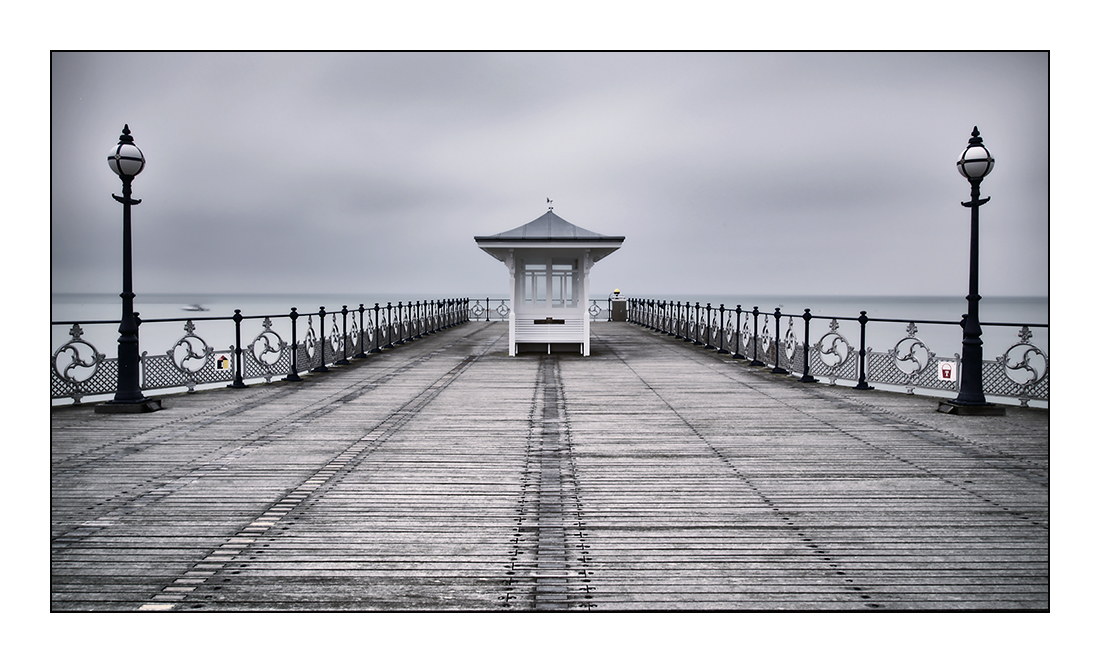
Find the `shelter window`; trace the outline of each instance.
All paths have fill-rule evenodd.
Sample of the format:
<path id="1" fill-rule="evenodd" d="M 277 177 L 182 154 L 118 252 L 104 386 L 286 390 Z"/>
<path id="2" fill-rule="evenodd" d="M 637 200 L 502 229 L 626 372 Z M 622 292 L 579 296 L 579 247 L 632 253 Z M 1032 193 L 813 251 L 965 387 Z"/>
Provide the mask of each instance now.
<path id="1" fill-rule="evenodd" d="M 545 306 L 547 295 L 547 266 L 544 264 L 526 264 L 524 272 L 524 303 L 536 306 Z"/>
<path id="2" fill-rule="evenodd" d="M 550 285 L 552 306 L 556 308 L 575 308 L 578 304 L 577 298 L 579 291 L 579 274 L 576 268 L 576 262 L 570 263 L 554 263 L 550 275 L 551 281 Z"/>

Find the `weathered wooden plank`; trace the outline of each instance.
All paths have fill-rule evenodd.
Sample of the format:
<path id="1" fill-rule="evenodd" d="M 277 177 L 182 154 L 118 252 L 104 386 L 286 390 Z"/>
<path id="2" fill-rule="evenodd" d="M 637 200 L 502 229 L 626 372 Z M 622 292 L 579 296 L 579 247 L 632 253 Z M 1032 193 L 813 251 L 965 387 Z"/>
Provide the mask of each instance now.
<path id="1" fill-rule="evenodd" d="M 295 385 L 285 383 L 167 397 L 165 410 L 140 416 L 93 415 L 91 408 L 58 408 L 53 412 L 52 603 L 54 610 L 569 610 L 1045 610 L 1048 606 L 1048 426 L 1045 414 L 1010 408 L 1009 416 L 986 421 L 937 415 L 928 399 L 798 383 L 625 324 L 594 325 L 593 356 L 506 355 L 503 324 L 464 325 Z"/>

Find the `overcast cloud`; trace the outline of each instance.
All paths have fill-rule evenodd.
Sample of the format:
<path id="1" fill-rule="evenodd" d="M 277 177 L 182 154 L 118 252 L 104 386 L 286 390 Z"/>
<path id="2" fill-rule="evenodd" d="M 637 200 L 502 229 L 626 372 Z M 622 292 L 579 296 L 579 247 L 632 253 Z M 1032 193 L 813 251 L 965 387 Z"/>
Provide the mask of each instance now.
<path id="1" fill-rule="evenodd" d="M 968 185 L 954 166 L 976 124 L 998 163 L 983 185 L 981 284 L 985 295 L 1046 295 L 1048 290 L 1048 56 L 1040 53 L 71 53 L 52 55 L 52 291 L 117 293 L 121 283 L 121 207 L 110 198 L 121 186 L 105 162 L 125 123 L 149 162 L 134 184 L 135 289 L 140 293 L 420 293 L 426 296 L 473 296 L 506 291 L 507 269 L 475 246 L 473 236 L 505 231 L 541 216 L 550 197 L 559 216 L 587 230 L 627 237 L 622 249 L 595 266 L 593 292 L 622 288 L 627 294 L 775 294 L 966 295 L 969 232 Z"/>

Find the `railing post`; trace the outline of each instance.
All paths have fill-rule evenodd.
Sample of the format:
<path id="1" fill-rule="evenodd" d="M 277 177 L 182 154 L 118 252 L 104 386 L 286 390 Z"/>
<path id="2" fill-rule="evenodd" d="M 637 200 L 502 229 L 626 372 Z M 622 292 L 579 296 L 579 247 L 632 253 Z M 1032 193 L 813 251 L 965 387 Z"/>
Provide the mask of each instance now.
<path id="1" fill-rule="evenodd" d="M 810 333 L 810 320 L 813 318 L 808 307 L 802 316 L 805 322 L 804 343 L 804 359 L 803 374 L 799 381 L 805 383 L 813 383 L 818 382 L 816 378 L 810 374 L 809 363 L 810 343 L 809 345 Z"/>
<path id="2" fill-rule="evenodd" d="M 363 304 L 361 303 L 358 310 L 359 314 L 359 352 L 352 357 L 359 359 L 367 357 L 364 347 L 364 342 L 363 340 L 365 335 L 364 314 L 365 309 Z"/>
<path id="3" fill-rule="evenodd" d="M 780 366 L 781 349 L 780 342 L 780 329 L 781 315 L 780 308 L 776 307 L 774 315 L 776 323 L 776 336 L 774 348 L 775 352 L 775 363 L 771 373 L 776 374 L 786 374 L 789 372 Z"/>
<path id="4" fill-rule="evenodd" d="M 405 341 L 410 343 L 414 340 L 413 331 L 413 303 L 411 300 L 406 307 L 405 318 L 405 326 L 408 335 Z"/>
<path id="5" fill-rule="evenodd" d="M 243 318 L 239 309 L 236 309 L 233 318 L 235 325 L 235 342 L 236 344 L 234 353 L 236 358 L 235 365 L 235 374 L 233 382 L 229 387 L 236 388 L 244 388 L 248 386 L 243 381 L 242 367 L 243 359 L 243 350 L 241 346 L 241 322 Z"/>
<path id="6" fill-rule="evenodd" d="M 423 312 L 421 300 L 417 300 L 415 305 L 416 317 L 416 335 L 411 337 L 414 339 L 423 339 L 423 334 L 422 324 L 423 320 Z M 410 329 L 410 334 L 412 333 L 412 329 Z"/>
<path id="7" fill-rule="evenodd" d="M 708 302 L 706 309 L 707 315 L 706 332 L 704 349 L 717 349 L 712 343 L 711 335 L 712 323 L 712 310 L 711 303 Z"/>
<path id="8" fill-rule="evenodd" d="M 326 315 L 325 311 L 325 307 L 321 306 L 319 310 L 320 333 L 319 337 L 320 357 L 320 364 L 311 371 L 314 372 L 328 372 L 329 370 L 326 365 L 327 361 L 325 355 L 325 347 L 328 341 L 325 335 L 324 324 Z"/>
<path id="9" fill-rule="evenodd" d="M 298 374 L 297 369 L 298 347 L 296 324 L 297 319 L 299 315 L 297 312 L 296 307 L 292 307 L 289 316 L 292 324 L 291 363 L 290 371 L 284 379 L 286 381 L 301 381 L 302 379 Z"/>
<path id="10" fill-rule="evenodd" d="M 861 311 L 859 319 L 860 327 L 859 375 L 858 383 L 854 389 L 863 390 L 870 390 L 874 388 L 868 384 L 866 378 L 866 325 L 868 318 L 865 311 Z"/>
<path id="11" fill-rule="evenodd" d="M 752 311 L 753 317 L 753 358 L 749 365 L 752 366 L 765 366 L 764 362 L 758 360 L 758 349 L 759 345 L 758 336 L 758 319 L 759 311 L 757 306 L 754 306 Z"/>
<path id="12" fill-rule="evenodd" d="M 741 354 L 741 319 L 742 309 L 740 303 L 735 307 L 736 321 L 735 351 L 731 358 L 738 359 L 745 359 L 746 357 Z"/>
<path id="13" fill-rule="evenodd" d="M 724 319 L 724 304 L 720 304 L 719 309 L 720 316 L 719 333 L 719 345 L 716 351 L 720 354 L 730 354 L 728 350 L 724 348 L 724 343 L 726 339 L 726 335 Z"/>

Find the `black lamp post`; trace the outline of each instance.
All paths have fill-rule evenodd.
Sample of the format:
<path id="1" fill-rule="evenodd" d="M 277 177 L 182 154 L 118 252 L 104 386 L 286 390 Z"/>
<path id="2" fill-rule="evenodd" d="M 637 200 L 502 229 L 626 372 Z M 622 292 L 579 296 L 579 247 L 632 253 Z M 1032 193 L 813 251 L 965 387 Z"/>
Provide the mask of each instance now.
<path id="1" fill-rule="evenodd" d="M 1004 408 L 990 404 L 985 399 L 982 381 L 983 362 L 981 332 L 979 313 L 979 207 L 990 200 L 980 198 L 980 186 L 983 179 L 992 172 L 995 162 L 975 126 L 967 147 L 960 156 L 957 165 L 960 174 L 968 179 L 971 185 L 971 201 L 960 203 L 971 210 L 970 254 L 969 277 L 968 311 L 963 321 L 963 331 L 960 390 L 956 400 L 941 402 L 939 411 L 957 414 L 979 414 L 1004 415 Z"/>
<path id="2" fill-rule="evenodd" d="M 107 158 L 110 168 L 122 181 L 122 197 L 112 194 L 113 198 L 123 205 L 123 269 L 122 314 L 119 328 L 120 336 L 118 342 L 118 373 L 117 390 L 113 400 L 96 405 L 96 412 L 116 413 L 121 412 L 148 412 L 160 409 L 160 400 L 146 398 L 140 390 L 139 362 L 138 323 L 133 310 L 132 261 L 131 234 L 131 206 L 139 204 L 142 200 L 132 198 L 131 182 L 143 169 L 146 163 L 143 154 L 135 144 L 126 124 L 116 147 Z"/>

